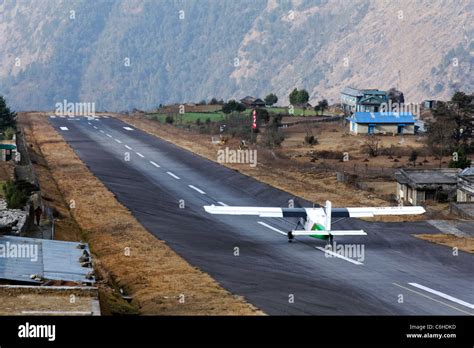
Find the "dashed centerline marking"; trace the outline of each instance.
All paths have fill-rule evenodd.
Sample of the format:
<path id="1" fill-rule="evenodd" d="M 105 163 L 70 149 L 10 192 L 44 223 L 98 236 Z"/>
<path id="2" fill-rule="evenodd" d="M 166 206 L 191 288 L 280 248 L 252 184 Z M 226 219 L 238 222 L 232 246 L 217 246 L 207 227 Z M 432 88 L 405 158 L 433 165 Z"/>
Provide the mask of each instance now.
<path id="1" fill-rule="evenodd" d="M 124 145 L 124 147 L 130 150 L 131 150 L 133 149 L 129 146 L 128 145 Z"/>
<path id="2" fill-rule="evenodd" d="M 133 129 L 134 128 L 126 127 L 122 127 L 126 130 L 132 131 Z"/>
<path id="3" fill-rule="evenodd" d="M 192 185 L 189 185 L 187 186 L 194 190 L 200 193 L 201 194 L 205 194 L 205 192 L 198 188 Z"/>
<path id="4" fill-rule="evenodd" d="M 161 166 L 156 163 L 152 161 L 149 161 L 152 165 L 158 168 L 161 168 L 159 167 Z"/>
<path id="5" fill-rule="evenodd" d="M 61 130 L 66 131 L 68 130 L 68 127 L 60 127 Z"/>
<path id="6" fill-rule="evenodd" d="M 96 126 L 93 126 L 93 128 L 98 129 Z"/>
<path id="7" fill-rule="evenodd" d="M 121 144 L 122 142 L 119 140 L 118 139 L 114 139 L 117 143 Z"/>
<path id="8" fill-rule="evenodd" d="M 104 134 L 105 132 L 102 130 L 99 131 Z"/>
<path id="9" fill-rule="evenodd" d="M 426 291 L 451 301 L 472 309 L 474 309 L 474 304 L 469 303 L 465 301 L 458 299 L 454 297 L 441 292 L 416 283 L 407 283 L 410 285 L 415 287 Z"/>
<path id="10" fill-rule="evenodd" d="M 142 158 L 146 157 L 140 153 L 136 152 L 136 154 Z"/>
<path id="11" fill-rule="evenodd" d="M 89 125 L 93 125 L 89 122 L 88 123 Z"/>
<path id="12" fill-rule="evenodd" d="M 287 233 L 284 232 L 274 227 L 269 225 L 264 222 L 260 221 L 258 221 L 258 225 L 259 224 L 272 230 L 283 235 L 287 236 Z"/>
<path id="13" fill-rule="evenodd" d="M 466 314 L 473 315 L 473 314 L 468 312 L 449 304 L 442 301 L 436 299 L 427 295 L 409 288 L 396 283 L 391 283 L 396 286 L 404 289 L 408 291 L 412 292 L 429 299 L 438 303 L 442 304 L 458 311 L 462 312 Z"/>
<path id="14" fill-rule="evenodd" d="M 362 265 L 364 264 L 360 262 L 346 257 L 337 253 L 334 252 L 321 247 L 317 247 L 315 248 L 325 253 L 333 256 L 347 261 L 357 265 Z"/>
<path id="15" fill-rule="evenodd" d="M 56 118 L 56 116 L 52 115 L 50 115 L 50 118 Z"/>
<path id="16" fill-rule="evenodd" d="M 108 134 L 106 134 L 106 136 L 112 138 L 112 135 Z"/>
<path id="17" fill-rule="evenodd" d="M 180 179 L 178 176 L 171 172 L 167 172 L 167 174 L 173 177 L 178 180 Z"/>

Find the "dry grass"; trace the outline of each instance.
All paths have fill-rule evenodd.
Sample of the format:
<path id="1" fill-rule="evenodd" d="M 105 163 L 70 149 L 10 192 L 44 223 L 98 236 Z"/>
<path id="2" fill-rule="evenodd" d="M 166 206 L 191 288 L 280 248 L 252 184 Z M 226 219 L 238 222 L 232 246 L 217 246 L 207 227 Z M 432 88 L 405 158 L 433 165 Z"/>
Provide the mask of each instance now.
<path id="1" fill-rule="evenodd" d="M 463 251 L 470 253 L 474 253 L 474 238 L 470 237 L 460 237 L 450 234 L 445 234 L 439 233 L 441 234 L 418 234 L 414 236 L 417 238 L 435 243 L 442 245 L 448 246 L 453 248 L 455 247 Z"/>
<path id="2" fill-rule="evenodd" d="M 75 201 L 75 208 L 70 211 L 85 234 L 97 261 L 96 269 L 102 270 L 131 296 L 142 314 L 193 315 L 250 315 L 263 313 L 246 303 L 242 298 L 232 295 L 215 282 L 211 277 L 192 266 L 179 256 L 163 242 L 153 237 L 113 195 L 87 168 L 63 139 L 48 122 L 45 114 L 29 113 L 20 116 L 24 123 L 29 124 L 33 136 L 38 147 L 41 152 L 65 202 Z M 178 301 L 183 293 L 184 303 Z M 126 256 L 126 250 L 130 251 L 130 256 Z"/>

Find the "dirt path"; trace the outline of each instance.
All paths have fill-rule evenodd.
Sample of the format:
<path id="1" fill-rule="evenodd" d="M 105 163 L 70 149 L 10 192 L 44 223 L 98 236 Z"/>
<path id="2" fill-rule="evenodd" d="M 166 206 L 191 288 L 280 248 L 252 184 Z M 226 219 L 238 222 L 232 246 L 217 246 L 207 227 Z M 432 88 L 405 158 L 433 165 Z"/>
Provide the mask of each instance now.
<path id="1" fill-rule="evenodd" d="M 263 313 L 247 303 L 240 297 L 230 294 L 208 275 L 189 264 L 163 242 L 153 237 L 113 195 L 87 168 L 63 139 L 48 122 L 46 114 L 36 113 L 24 113 L 19 116 L 29 143 L 33 144 L 38 156 L 37 161 L 44 160 L 43 168 L 38 175 L 43 178 L 39 181 L 47 196 L 55 196 L 58 202 L 62 201 L 61 216 L 71 214 L 79 229 L 73 233 L 66 227 L 60 232 L 61 237 L 75 239 L 83 235 L 89 242 L 96 261 L 95 268 L 134 299 L 131 304 L 142 314 L 183 315 L 254 315 Z"/>

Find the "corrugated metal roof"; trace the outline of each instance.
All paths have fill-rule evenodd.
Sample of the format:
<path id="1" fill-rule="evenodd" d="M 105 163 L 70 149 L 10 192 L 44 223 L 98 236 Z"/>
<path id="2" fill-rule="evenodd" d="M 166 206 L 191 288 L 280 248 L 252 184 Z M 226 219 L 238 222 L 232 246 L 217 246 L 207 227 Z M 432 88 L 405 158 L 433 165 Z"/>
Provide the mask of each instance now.
<path id="1" fill-rule="evenodd" d="M 409 113 L 385 112 L 356 112 L 353 116 L 347 119 L 350 121 L 358 123 L 369 123 L 367 124 L 376 123 L 404 124 L 409 123 L 415 123 L 415 120 L 413 114 Z"/>
<path id="2" fill-rule="evenodd" d="M 361 90 L 351 87 L 345 87 L 342 92 L 344 94 L 352 96 L 359 97 L 363 96 L 363 92 Z"/>
<path id="3" fill-rule="evenodd" d="M 87 245 L 84 250 L 77 247 L 79 243 L 19 237 L 9 236 L 0 236 L 0 279 L 26 282 L 33 283 L 41 283 L 45 280 L 55 280 L 72 281 L 82 283 L 92 283 L 96 280 L 86 278 L 89 273 L 94 270 L 89 267 L 82 267 L 79 259 L 83 254 L 85 249 L 91 255 Z M 19 257 L 12 254 L 6 254 L 6 248 L 19 250 L 19 248 L 23 248 L 23 254 Z M 32 279 L 32 275 L 37 275 L 42 279 Z"/>
<path id="4" fill-rule="evenodd" d="M 467 167 L 469 168 L 465 168 L 459 175 L 460 176 L 474 176 L 474 167 Z"/>
<path id="5" fill-rule="evenodd" d="M 395 173 L 396 180 L 400 183 L 405 184 L 409 183 L 414 184 L 450 184 L 455 185 L 457 182 L 457 177 L 458 169 L 423 169 L 419 170 L 413 169 L 402 169 Z"/>

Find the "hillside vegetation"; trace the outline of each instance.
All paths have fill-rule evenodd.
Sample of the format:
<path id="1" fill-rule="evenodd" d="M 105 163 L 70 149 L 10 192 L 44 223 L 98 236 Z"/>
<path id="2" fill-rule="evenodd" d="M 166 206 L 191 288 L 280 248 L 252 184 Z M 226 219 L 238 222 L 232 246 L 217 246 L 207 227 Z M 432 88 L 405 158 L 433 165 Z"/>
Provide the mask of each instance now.
<path id="1" fill-rule="evenodd" d="M 249 94 L 263 98 L 268 92 L 276 92 L 280 105 L 288 104 L 287 95 L 295 87 L 308 89 L 312 103 L 324 97 L 331 103 L 337 102 L 340 89 L 347 85 L 387 89 L 396 85 L 403 90 L 408 101 L 435 98 L 448 99 L 460 85 L 465 92 L 473 91 L 472 65 L 474 44 L 472 40 L 474 2 L 469 0 L 451 1 L 320 0 L 268 1 L 261 0 L 185 1 L 147 0 L 138 1 L 116 0 L 91 1 L 87 0 L 8 0 L 0 2 L 0 84 L 2 91 L 15 110 L 36 109 L 54 109 L 55 102 L 72 101 L 96 102 L 97 110 L 120 111 L 136 108 L 151 110 L 160 104 L 195 102 L 213 97 L 239 99 Z"/>

